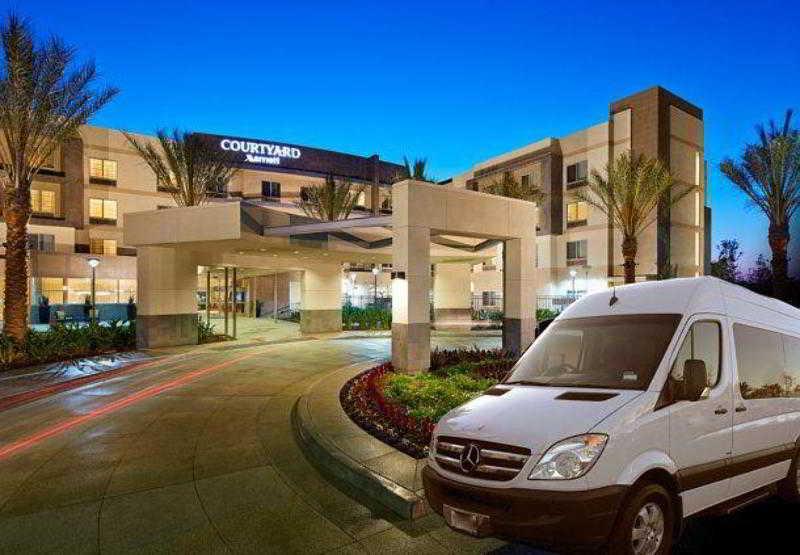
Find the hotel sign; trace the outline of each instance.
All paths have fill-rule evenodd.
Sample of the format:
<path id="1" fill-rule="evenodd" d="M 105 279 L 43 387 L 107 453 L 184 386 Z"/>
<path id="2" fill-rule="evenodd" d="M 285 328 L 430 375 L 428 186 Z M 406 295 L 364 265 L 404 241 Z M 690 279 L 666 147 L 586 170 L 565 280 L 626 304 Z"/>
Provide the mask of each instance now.
<path id="1" fill-rule="evenodd" d="M 259 142 L 235 139 L 224 138 L 219 141 L 219 147 L 225 151 L 244 154 L 244 161 L 248 163 L 280 166 L 283 159 L 299 160 L 302 156 L 302 152 L 299 148 L 271 143 Z"/>
<path id="2" fill-rule="evenodd" d="M 393 179 L 403 168 L 398 165 L 383 161 L 376 156 L 367 157 L 281 142 L 233 136 L 200 133 L 196 134 L 210 146 L 228 155 L 234 164 L 241 168 L 260 171 L 275 171 L 320 176 L 328 174 L 368 182 L 372 181 L 376 176 L 381 183 L 391 183 Z"/>

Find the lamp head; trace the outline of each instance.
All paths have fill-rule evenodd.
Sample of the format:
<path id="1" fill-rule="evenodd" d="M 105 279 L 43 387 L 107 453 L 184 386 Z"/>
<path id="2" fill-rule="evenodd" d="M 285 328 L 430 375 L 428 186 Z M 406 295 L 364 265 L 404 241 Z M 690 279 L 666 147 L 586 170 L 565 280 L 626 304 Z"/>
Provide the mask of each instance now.
<path id="1" fill-rule="evenodd" d="M 569 273 L 571 277 L 575 278 L 577 274 L 576 270 L 572 269 Z"/>
<path id="2" fill-rule="evenodd" d="M 95 268 L 100 264 L 100 259 L 95 257 L 91 257 L 87 259 L 87 263 L 88 263 L 90 267 Z"/>
<path id="3" fill-rule="evenodd" d="M 378 275 L 380 271 L 378 267 L 376 266 L 372 268 L 372 273 L 377 276 Z"/>

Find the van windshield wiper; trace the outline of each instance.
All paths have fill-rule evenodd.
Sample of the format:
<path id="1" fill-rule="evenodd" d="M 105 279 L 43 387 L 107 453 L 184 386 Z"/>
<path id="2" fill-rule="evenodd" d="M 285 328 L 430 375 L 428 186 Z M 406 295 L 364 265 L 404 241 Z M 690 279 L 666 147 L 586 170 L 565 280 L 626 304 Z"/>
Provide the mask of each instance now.
<path id="1" fill-rule="evenodd" d="M 502 382 L 505 385 L 521 385 L 542 386 L 549 386 L 553 385 L 547 382 L 527 380 L 517 380 L 513 381 Z"/>

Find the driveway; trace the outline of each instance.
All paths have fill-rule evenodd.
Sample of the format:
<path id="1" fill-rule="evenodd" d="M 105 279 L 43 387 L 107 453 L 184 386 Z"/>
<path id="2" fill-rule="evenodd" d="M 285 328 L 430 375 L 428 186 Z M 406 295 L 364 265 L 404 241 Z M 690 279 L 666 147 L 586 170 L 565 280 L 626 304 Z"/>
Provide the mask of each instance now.
<path id="1" fill-rule="evenodd" d="M 156 365 L 0 413 L 0 552 L 258 552 L 482 552 L 501 545 L 494 541 L 476 542 L 447 530 L 437 516 L 427 517 L 412 524 L 398 520 L 381 509 L 368 508 L 324 480 L 297 449 L 290 425 L 290 410 L 303 390 L 326 372 L 361 361 L 388 357 L 388 337 L 293 341 L 279 344 L 225 343 L 166 354 Z M 445 337 L 436 340 L 441 345 L 497 344 L 498 338 Z"/>

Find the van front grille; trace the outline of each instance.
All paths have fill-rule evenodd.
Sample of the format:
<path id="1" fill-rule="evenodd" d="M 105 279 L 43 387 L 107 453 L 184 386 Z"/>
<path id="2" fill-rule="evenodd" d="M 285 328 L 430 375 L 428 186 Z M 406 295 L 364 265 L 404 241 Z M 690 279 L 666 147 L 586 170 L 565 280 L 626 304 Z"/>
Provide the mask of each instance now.
<path id="1" fill-rule="evenodd" d="M 472 439 L 460 438 L 448 436 L 440 436 L 436 439 L 434 458 L 442 467 L 453 472 L 476 478 L 499 481 L 506 481 L 515 478 L 525 465 L 532 452 L 526 448 Z"/>

